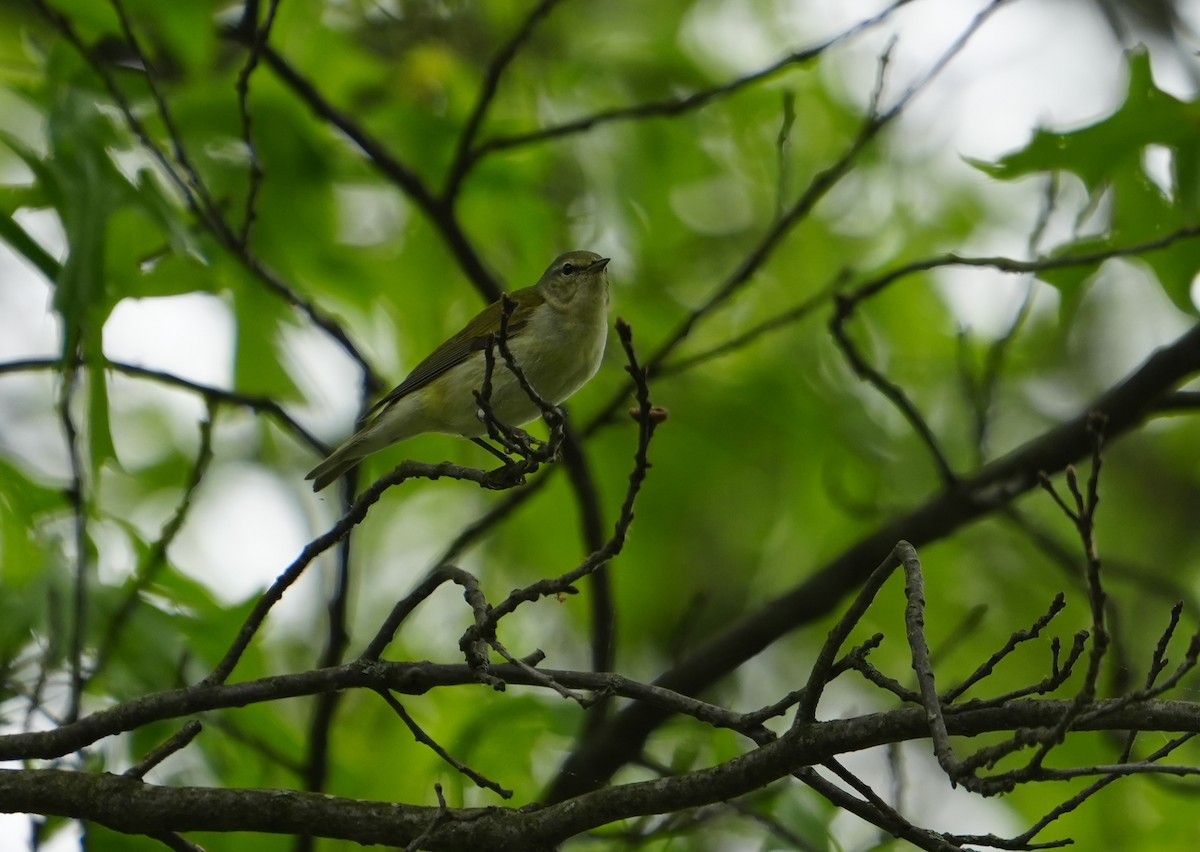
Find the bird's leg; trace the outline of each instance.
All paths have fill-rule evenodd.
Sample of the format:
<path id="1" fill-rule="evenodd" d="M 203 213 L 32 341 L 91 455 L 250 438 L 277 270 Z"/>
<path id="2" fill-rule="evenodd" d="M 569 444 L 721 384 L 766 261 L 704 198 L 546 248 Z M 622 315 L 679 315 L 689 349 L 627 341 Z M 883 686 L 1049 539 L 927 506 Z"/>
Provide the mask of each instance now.
<path id="1" fill-rule="evenodd" d="M 510 427 L 515 437 L 527 448 L 533 450 L 544 448 L 548 443 L 535 437 L 519 427 Z"/>
<path id="2" fill-rule="evenodd" d="M 513 459 L 478 436 L 469 439 L 507 464 L 513 464 Z"/>

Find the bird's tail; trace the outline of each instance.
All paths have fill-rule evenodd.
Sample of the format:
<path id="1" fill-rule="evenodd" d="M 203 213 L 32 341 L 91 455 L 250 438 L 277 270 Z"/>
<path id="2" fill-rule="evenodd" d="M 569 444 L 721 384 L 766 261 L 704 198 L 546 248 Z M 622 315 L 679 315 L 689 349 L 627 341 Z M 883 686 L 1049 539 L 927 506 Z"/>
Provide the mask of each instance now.
<path id="1" fill-rule="evenodd" d="M 307 474 L 306 479 L 314 481 L 314 491 L 320 491 L 340 477 L 369 455 L 399 441 L 425 431 L 422 410 L 410 396 L 390 403 L 367 424 L 336 449 L 323 461 Z"/>
<path id="2" fill-rule="evenodd" d="M 363 446 L 361 442 L 352 439 L 332 453 L 305 476 L 306 480 L 313 480 L 313 491 L 319 492 L 355 466 L 368 454 L 369 450 Z"/>

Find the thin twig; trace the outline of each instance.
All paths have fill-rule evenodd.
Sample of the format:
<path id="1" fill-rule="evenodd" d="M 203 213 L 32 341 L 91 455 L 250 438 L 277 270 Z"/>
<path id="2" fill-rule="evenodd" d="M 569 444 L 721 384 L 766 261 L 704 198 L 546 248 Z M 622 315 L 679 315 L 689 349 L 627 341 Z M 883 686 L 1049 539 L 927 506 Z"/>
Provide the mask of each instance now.
<path id="1" fill-rule="evenodd" d="M 1006 357 L 1021 330 L 1032 312 L 1033 298 L 1035 291 L 1033 276 L 1026 283 L 1023 298 L 1007 329 L 992 344 L 987 351 L 980 377 L 971 396 L 974 410 L 974 439 L 977 463 L 982 465 L 988 456 L 988 442 L 990 427 L 990 416 Z M 1053 172 L 1047 179 L 1043 202 L 1037 219 L 1027 241 L 1027 251 L 1031 257 L 1038 257 L 1040 243 L 1048 227 L 1054 210 L 1058 191 L 1059 175 Z"/>
<path id="2" fill-rule="evenodd" d="M 147 85 L 161 121 L 172 144 L 174 161 L 183 172 L 183 178 L 176 178 L 186 184 L 186 196 L 189 202 L 204 221 L 217 222 L 222 218 L 219 210 L 209 193 L 187 151 L 164 94 L 159 86 L 156 73 L 135 32 L 130 18 L 122 0 L 108 0 L 116 13 L 126 42 L 144 71 Z M 98 71 L 102 66 L 92 58 L 90 50 L 80 49 Z M 165 154 L 159 163 L 165 165 L 167 161 Z M 126 116 L 134 114 L 130 110 Z"/>
<path id="3" fill-rule="evenodd" d="M 917 407 L 900 386 L 871 365 L 852 341 L 846 329 L 846 323 L 851 314 L 852 301 L 842 295 L 836 299 L 837 307 L 829 324 L 829 329 L 840 349 L 857 376 L 868 383 L 895 406 L 919 438 L 933 461 L 943 487 L 950 490 L 957 483 L 958 477 L 949 462 L 936 436 Z"/>
<path id="4" fill-rule="evenodd" d="M 322 95 L 313 82 L 299 72 L 269 44 L 263 44 L 260 56 L 283 83 L 295 93 L 317 116 L 342 132 L 361 149 L 375 168 L 404 191 L 417 206 L 423 210 L 445 240 L 459 266 L 486 301 L 493 302 L 501 297 L 503 290 L 493 274 L 487 270 L 455 214 L 452 205 L 437 197 L 421 177 L 407 165 L 401 161 L 347 112 L 336 107 Z M 241 34 L 230 32 L 236 38 Z"/>
<path id="5" fill-rule="evenodd" d="M 1084 266 L 1094 266 L 1109 260 L 1138 256 L 1169 247 L 1173 244 L 1200 236 L 1200 223 L 1179 228 L 1163 236 L 1141 242 L 1111 247 L 1080 254 L 1066 254 L 1023 260 L 1000 256 L 963 256 L 953 252 L 921 259 L 903 264 L 864 282 L 845 294 L 848 301 L 856 305 L 874 297 L 900 280 L 922 272 L 951 267 L 986 268 L 1009 274 L 1035 274 Z"/>
<path id="6" fill-rule="evenodd" d="M 417 741 L 427 746 L 444 761 L 456 770 L 470 779 L 479 787 L 492 790 L 505 799 L 512 798 L 513 792 L 492 781 L 455 758 L 421 728 L 397 698 L 389 690 L 376 690 L 408 728 Z"/>
<path id="7" fill-rule="evenodd" d="M 519 455 L 527 461 L 549 462 L 555 459 L 563 439 L 565 417 L 561 408 L 542 397 L 529 381 L 523 369 L 517 362 L 508 344 L 511 317 L 518 303 L 506 294 L 501 297 L 501 310 L 499 332 L 490 336 L 484 350 L 485 367 L 481 388 L 472 391 L 488 434 L 508 451 Z M 499 351 L 507 369 L 511 372 L 521 390 L 538 409 L 549 430 L 549 439 L 545 443 L 536 440 L 522 430 L 498 420 L 491 404 L 492 382 L 495 365 L 493 350 Z"/>
<path id="8" fill-rule="evenodd" d="M 374 388 L 383 385 L 370 365 L 339 324 L 298 293 L 241 246 L 237 236 L 225 220 L 219 207 L 210 200 L 197 172 L 186 159 L 181 137 L 172 131 L 172 139 L 177 155 L 184 153 L 185 159 L 182 165 L 187 175 L 181 175 L 174 161 L 154 140 L 104 62 L 89 47 L 76 30 L 68 17 L 52 7 L 44 0 L 33 0 L 38 9 L 60 32 L 100 78 L 134 135 L 179 191 L 189 209 L 201 224 L 253 275 L 270 291 L 298 310 L 334 339 L 365 373 Z M 165 101 L 159 94 L 160 109 L 165 109 Z M 140 49 L 134 40 L 130 46 L 136 50 Z M 169 111 L 163 120 L 170 122 Z"/>
<path id="9" fill-rule="evenodd" d="M 681 373 L 714 359 L 731 353 L 748 346 L 767 334 L 776 331 L 811 315 L 831 298 L 842 285 L 846 272 L 842 272 L 826 287 L 794 306 L 786 309 L 722 343 L 693 355 L 663 364 L 652 370 L 651 377 L 661 378 Z"/>
<path id="10" fill-rule="evenodd" d="M 275 401 L 267 397 L 247 394 L 203 384 L 166 371 L 148 368 L 141 366 L 107 359 L 102 363 L 106 369 L 129 376 L 158 382 L 165 385 L 190 391 L 213 403 L 223 403 L 246 408 L 257 413 L 265 413 L 299 441 L 321 455 L 328 455 L 330 448 L 316 437 L 291 416 Z M 58 370 L 63 368 L 64 360 L 57 358 L 32 358 L 0 363 L 0 374 L 27 371 Z"/>
<path id="11" fill-rule="evenodd" d="M 454 581 L 465 588 L 476 578 L 461 569 L 451 565 L 440 565 L 429 573 L 411 593 L 397 603 L 368 645 L 359 656 L 360 661 L 374 661 L 379 659 L 383 651 L 393 640 L 397 630 L 418 605 L 429 597 L 443 584 L 448 581 Z"/>
<path id="12" fill-rule="evenodd" d="M 205 852 L 204 848 L 180 834 L 176 832 L 168 832 L 148 835 L 151 838 L 163 844 L 175 852 Z"/>
<path id="13" fill-rule="evenodd" d="M 1086 801 L 1119 778 L 1123 777 L 1123 773 L 1109 773 L 1074 795 L 1057 806 L 1040 819 L 1025 832 L 1012 839 L 1019 843 L 1027 842 L 1040 833 L 1050 824 L 1076 809 Z M 1166 756 L 1191 738 L 1194 734 L 1173 739 L 1140 762 L 1138 765 L 1151 764 Z M 1128 765 L 1122 763 L 1119 768 Z"/>
<path id="14" fill-rule="evenodd" d="M 334 583 L 326 606 L 327 618 L 325 645 L 317 662 L 318 666 L 324 668 L 340 664 L 349 643 L 348 610 L 351 592 L 350 585 L 351 578 L 350 563 L 352 536 L 346 535 L 338 543 Z M 341 692 L 329 692 L 318 696 L 315 700 L 307 738 L 308 753 L 304 775 L 305 788 L 314 792 L 324 791 L 327 778 L 334 720 L 341 697 Z M 315 840 L 311 834 L 298 836 L 296 852 L 306 852 L 314 848 Z M 346 488 L 343 498 L 348 505 L 353 493 L 352 488 Z M 352 479 L 357 476 L 358 470 L 348 472 Z"/>
<path id="15" fill-rule="evenodd" d="M 502 75 L 532 34 L 536 27 L 563 0 L 541 0 L 529 12 L 515 33 L 500 49 L 489 63 L 474 106 L 459 136 L 455 153 L 442 194 L 444 200 L 452 202 L 475 160 L 472 156 L 472 149 L 483 121 L 496 94 Z"/>
<path id="16" fill-rule="evenodd" d="M 87 507 L 84 491 L 84 478 L 78 431 L 71 411 L 73 395 L 79 371 L 73 362 L 64 369 L 58 406 L 61 423 L 63 427 L 70 470 L 70 483 L 67 490 L 67 499 L 72 511 L 73 525 L 74 564 L 69 649 L 71 685 L 65 721 L 72 722 L 79 718 L 86 677 L 83 668 L 83 650 L 86 628 L 90 563 L 88 557 Z M 103 373 L 92 372 L 91 381 L 105 381 Z"/>
<path id="17" fill-rule="evenodd" d="M 506 647 L 494 637 L 488 639 L 488 644 L 508 662 L 519 669 L 535 683 L 552 690 L 562 697 L 574 701 L 585 709 L 593 705 L 593 700 L 582 694 L 559 684 L 554 678 L 523 661 L 508 651 Z"/>
<path id="18" fill-rule="evenodd" d="M 143 779 L 147 773 L 158 765 L 168 757 L 189 745 L 202 730 L 202 724 L 196 720 L 189 720 L 182 728 L 163 743 L 152 750 L 141 760 L 121 774 L 126 778 Z"/>
<path id="19" fill-rule="evenodd" d="M 1088 418 L 1088 430 L 1093 439 L 1092 472 L 1088 480 L 1086 497 L 1079 491 L 1074 469 L 1069 466 L 1066 476 L 1076 503 L 1076 511 L 1072 513 L 1054 491 L 1050 489 L 1075 525 L 1085 554 L 1088 597 L 1092 616 L 1091 647 L 1088 666 L 1083 683 L 1070 709 L 1055 726 L 1031 759 L 1028 768 L 1033 771 L 1040 769 L 1049 752 L 1060 742 L 1075 720 L 1095 700 L 1100 669 L 1109 645 L 1109 637 L 1105 622 L 1105 594 L 1101 578 L 1101 567 L 1095 539 L 1095 514 L 1099 500 L 1098 491 L 1098 479 L 1102 461 L 1104 414 L 1094 411 Z"/>
<path id="20" fill-rule="evenodd" d="M 581 439 L 568 420 L 564 425 L 561 459 L 568 472 L 568 477 L 575 494 L 575 501 L 578 508 L 581 538 L 585 549 L 590 552 L 604 546 L 604 522 L 600 493 Z M 589 599 L 591 662 L 593 671 L 613 671 L 616 664 L 617 614 L 612 588 L 612 574 L 605 569 L 592 574 L 589 580 Z M 585 719 L 585 733 L 599 725 L 606 717 L 607 702 L 601 702 L 591 708 Z"/>
<path id="21" fill-rule="evenodd" d="M 243 250 L 248 250 L 252 226 L 257 216 L 256 201 L 265 175 L 253 136 L 253 123 L 249 105 L 249 90 L 251 78 L 259 63 L 263 47 L 269 38 L 280 0 L 270 0 L 264 23 L 259 27 L 257 19 L 258 0 L 247 4 L 241 26 L 252 34 L 250 48 L 245 62 L 239 72 L 235 87 L 237 93 L 239 114 L 242 126 L 242 137 L 249 159 L 249 178 L 241 228 L 238 234 L 238 241 Z"/>
<path id="22" fill-rule="evenodd" d="M 938 63 L 890 109 L 881 115 L 869 114 L 857 134 L 830 166 L 814 174 L 806 188 L 783 216 L 779 217 L 729 277 L 712 292 L 706 301 L 687 315 L 667 338 L 644 362 L 649 375 L 657 375 L 665 362 L 691 333 L 702 319 L 714 312 L 750 281 L 782 242 L 784 238 L 849 171 L 860 154 L 879 133 L 902 113 L 907 104 L 926 86 L 1004 0 L 998 0 L 988 6 L 969 26 L 963 37 L 952 46 Z M 468 544 L 533 495 L 546 478 L 472 525 L 461 534 L 443 557 L 449 559 L 456 558 Z M 619 389 L 580 432 L 585 439 L 611 421 L 628 397 L 631 387 L 627 385 Z M 880 15 L 885 16 L 904 2 L 898 2 Z"/>
<path id="23" fill-rule="evenodd" d="M 181 497 L 172 515 L 164 525 L 158 537 L 150 547 L 127 584 L 122 597 L 109 620 L 105 634 L 98 644 L 94 657 L 94 662 L 88 677 L 89 682 L 103 670 L 111 660 L 123 634 L 130 626 L 132 616 L 145 591 L 149 587 L 166 564 L 167 551 L 181 529 L 191 507 L 195 495 L 204 477 L 213 455 L 212 436 L 215 417 L 215 401 L 209 396 L 207 416 L 200 422 L 199 447 Z"/>
<path id="24" fill-rule="evenodd" d="M 997 665 L 1020 644 L 1038 637 L 1042 631 L 1049 623 L 1065 606 L 1065 596 L 1060 592 L 1055 597 L 1046 613 L 1039 617 L 1027 631 L 1020 631 L 1013 633 L 1003 647 L 982 664 L 970 675 L 956 686 L 941 694 L 941 701 L 948 704 L 953 702 L 973 685 L 989 676 Z"/>
<path id="25" fill-rule="evenodd" d="M 536 462 L 527 467 L 512 465 L 489 471 L 465 467 L 448 462 L 431 464 L 409 460 L 403 462 L 392 471 L 379 479 L 362 493 L 331 529 L 309 542 L 301 553 L 261 596 L 223 658 L 205 679 L 204 683 L 221 683 L 229 676 L 271 609 L 314 559 L 338 542 L 365 518 L 370 508 L 388 488 L 414 478 L 438 479 L 442 477 L 477 483 L 480 487 L 493 490 L 514 487 L 521 483 L 524 473 L 537 468 Z"/>
<path id="26" fill-rule="evenodd" d="M 511 613 L 521 604 L 551 595 L 575 593 L 574 582 L 598 570 L 622 551 L 630 525 L 633 520 L 633 507 L 649 469 L 648 448 L 660 419 L 653 414 L 645 370 L 639 363 L 633 347 L 632 330 L 622 319 L 617 320 L 617 330 L 628 361 L 626 368 L 635 383 L 638 404 L 636 417 L 639 429 L 638 445 L 634 455 L 634 466 L 629 476 L 629 484 L 612 534 L 602 547 L 594 551 L 577 567 L 556 578 L 543 579 L 522 589 L 515 590 L 491 611 L 485 625 L 472 627 L 464 637 L 464 641 L 483 636 L 503 617 Z"/>
<path id="27" fill-rule="evenodd" d="M 884 803 L 884 809 L 879 809 L 819 775 L 812 768 L 806 767 L 794 773 L 797 778 L 834 805 L 889 833 L 910 843 L 917 848 L 931 852 L 961 852 L 960 848 L 949 843 L 943 838 L 925 829 L 919 828 L 902 817 Z"/>
<path id="28" fill-rule="evenodd" d="M 937 761 L 953 782 L 958 781 L 961 773 L 961 767 L 950 743 L 945 720 L 935 683 L 935 676 L 930 662 L 929 651 L 924 629 L 924 612 L 925 608 L 924 583 L 920 561 L 914 551 L 904 559 L 906 608 L 905 613 L 906 635 L 911 652 L 912 666 L 917 678 L 920 694 L 924 708 Z"/>
<path id="29" fill-rule="evenodd" d="M 451 819 L 447 806 L 442 787 L 440 783 L 434 783 L 434 791 L 438 801 L 438 810 L 424 830 L 411 841 L 405 848 L 404 852 L 418 852 L 423 849 L 426 839 L 431 836 L 435 830 Z"/>
<path id="30" fill-rule="evenodd" d="M 912 549 L 911 544 L 901 541 L 869 576 L 852 603 L 829 633 L 814 661 L 801 700 L 798 705 L 793 727 L 808 724 L 815 720 L 816 709 L 837 655 L 848 636 L 861 619 L 886 581 L 897 568 L 902 565 Z"/>
<path id="31" fill-rule="evenodd" d="M 771 65 L 718 86 L 698 91 L 683 97 L 617 108 L 535 131 L 509 136 L 493 137 L 477 147 L 472 155 L 477 159 L 497 152 L 530 145 L 584 132 L 611 122 L 658 117 L 671 117 L 698 109 L 714 101 L 770 79 L 787 69 L 811 61 L 831 48 L 884 21 L 893 13 L 912 0 L 897 0 L 875 16 L 862 20 L 846 30 L 815 46 L 790 53 Z"/>

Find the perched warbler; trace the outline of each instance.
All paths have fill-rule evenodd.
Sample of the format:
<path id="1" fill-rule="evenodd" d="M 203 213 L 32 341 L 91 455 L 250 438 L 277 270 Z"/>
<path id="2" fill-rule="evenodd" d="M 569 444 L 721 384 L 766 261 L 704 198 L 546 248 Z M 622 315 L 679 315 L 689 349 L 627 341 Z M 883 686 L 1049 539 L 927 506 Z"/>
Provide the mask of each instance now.
<path id="1" fill-rule="evenodd" d="M 555 405 L 565 400 L 593 376 L 600 365 L 607 334 L 608 283 L 606 269 L 610 259 L 588 251 L 572 251 L 556 258 L 534 286 L 512 292 L 509 298 L 516 303 L 509 316 L 506 341 L 514 360 L 538 395 Z M 400 384 L 372 407 L 372 420 L 306 475 L 318 492 L 370 454 L 408 438 L 431 431 L 475 438 L 486 432 L 473 391 L 480 388 L 485 374 L 485 353 L 492 335 L 500 332 L 503 306 L 500 299 L 475 316 L 466 326 L 418 364 Z M 497 352 L 493 370 L 490 402 L 497 420 L 517 427 L 536 418 L 541 413 Z"/>

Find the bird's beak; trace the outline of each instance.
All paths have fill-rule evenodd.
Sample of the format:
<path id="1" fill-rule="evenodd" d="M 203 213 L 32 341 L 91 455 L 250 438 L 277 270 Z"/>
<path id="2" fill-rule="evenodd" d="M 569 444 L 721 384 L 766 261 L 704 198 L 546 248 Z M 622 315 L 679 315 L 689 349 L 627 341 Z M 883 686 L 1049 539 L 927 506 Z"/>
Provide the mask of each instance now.
<path id="1" fill-rule="evenodd" d="M 587 269 L 590 271 L 599 271 L 604 269 L 611 260 L 611 258 L 604 257 L 592 262 Z"/>

